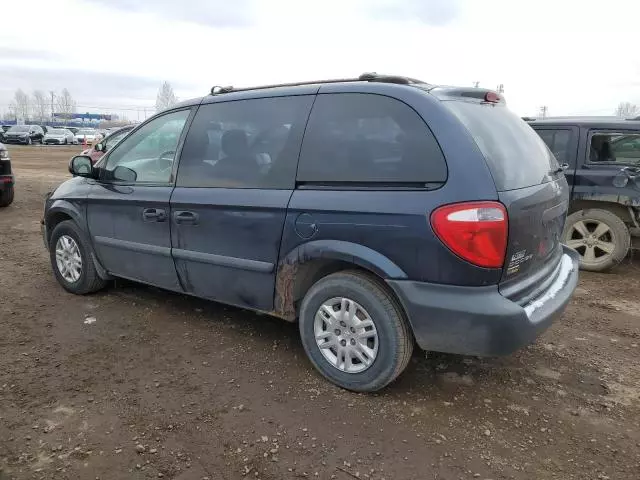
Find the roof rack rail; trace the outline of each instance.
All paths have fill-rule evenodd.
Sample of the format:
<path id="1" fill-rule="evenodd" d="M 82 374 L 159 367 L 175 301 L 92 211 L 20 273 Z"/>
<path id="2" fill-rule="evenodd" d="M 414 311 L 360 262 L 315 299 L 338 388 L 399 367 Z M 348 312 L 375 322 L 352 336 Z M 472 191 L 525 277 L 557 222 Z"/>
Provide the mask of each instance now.
<path id="1" fill-rule="evenodd" d="M 390 83 L 406 85 L 419 84 L 426 84 L 426 82 L 408 77 L 391 75 L 381 75 L 374 72 L 364 73 L 358 77 L 354 78 L 330 79 L 298 82 L 266 85 L 250 87 L 236 88 L 232 86 L 215 86 L 211 88 L 210 95 L 217 95 L 227 93 L 266 89 L 281 87 L 290 87 L 308 85 L 334 83 L 361 82 L 371 82 Z"/>

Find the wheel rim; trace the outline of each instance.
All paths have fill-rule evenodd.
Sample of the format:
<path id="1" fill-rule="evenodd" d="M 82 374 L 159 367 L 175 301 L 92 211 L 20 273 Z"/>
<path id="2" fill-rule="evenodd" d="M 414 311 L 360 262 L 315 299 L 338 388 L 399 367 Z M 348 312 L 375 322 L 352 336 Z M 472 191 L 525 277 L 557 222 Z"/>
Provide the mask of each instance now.
<path id="1" fill-rule="evenodd" d="M 74 239 L 67 235 L 63 235 L 57 240 L 55 252 L 57 269 L 64 280 L 70 283 L 75 283 L 80 278 L 82 271 L 82 259 L 78 245 Z"/>
<path id="2" fill-rule="evenodd" d="M 566 239 L 566 245 L 578 252 L 584 264 L 592 265 L 602 263 L 608 260 L 614 254 L 616 238 L 613 230 L 605 223 L 598 220 L 584 219 L 573 224 L 569 230 Z"/>
<path id="3" fill-rule="evenodd" d="M 377 331 L 374 321 L 365 309 L 358 303 L 348 298 L 340 297 L 335 297 L 324 302 L 315 315 L 314 324 L 314 332 L 317 345 L 324 358 L 334 367 L 345 373 L 359 373 L 364 371 L 372 365 L 377 357 L 379 344 Z"/>

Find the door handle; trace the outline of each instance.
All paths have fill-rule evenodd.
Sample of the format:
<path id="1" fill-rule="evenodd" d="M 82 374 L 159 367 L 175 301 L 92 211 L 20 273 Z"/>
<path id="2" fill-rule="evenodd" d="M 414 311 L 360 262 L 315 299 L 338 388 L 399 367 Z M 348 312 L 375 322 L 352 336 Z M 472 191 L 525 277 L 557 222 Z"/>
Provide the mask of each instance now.
<path id="1" fill-rule="evenodd" d="M 158 222 L 162 222 L 166 220 L 166 213 L 164 209 L 148 208 L 143 210 L 142 216 L 145 221 L 152 221 L 154 220 Z"/>
<path id="2" fill-rule="evenodd" d="M 176 224 L 182 224 L 197 225 L 198 223 L 199 217 L 197 213 L 189 211 L 176 211 L 174 214 L 174 219 Z"/>

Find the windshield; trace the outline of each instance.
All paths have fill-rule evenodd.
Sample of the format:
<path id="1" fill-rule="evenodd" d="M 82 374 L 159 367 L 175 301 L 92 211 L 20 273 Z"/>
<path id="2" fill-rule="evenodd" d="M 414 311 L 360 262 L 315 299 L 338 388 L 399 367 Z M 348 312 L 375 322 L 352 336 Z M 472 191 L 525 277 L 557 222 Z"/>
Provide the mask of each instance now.
<path id="1" fill-rule="evenodd" d="M 66 131 L 63 129 L 48 129 L 47 134 L 54 135 L 62 135 L 66 134 Z"/>
<path id="2" fill-rule="evenodd" d="M 23 125 L 21 126 L 12 126 L 9 130 L 9 132 L 15 132 L 20 133 L 27 132 L 27 134 L 30 130 L 29 126 L 25 126 Z"/>
<path id="3" fill-rule="evenodd" d="M 95 130 L 87 129 L 82 129 L 78 131 L 77 134 L 82 135 L 95 135 Z"/>
<path id="4" fill-rule="evenodd" d="M 526 122 L 502 105 L 461 101 L 445 101 L 444 103 L 468 129 L 485 158 L 493 176 L 498 191 L 518 189 L 551 181 L 553 173 L 558 169 L 557 161 L 544 142 Z"/>

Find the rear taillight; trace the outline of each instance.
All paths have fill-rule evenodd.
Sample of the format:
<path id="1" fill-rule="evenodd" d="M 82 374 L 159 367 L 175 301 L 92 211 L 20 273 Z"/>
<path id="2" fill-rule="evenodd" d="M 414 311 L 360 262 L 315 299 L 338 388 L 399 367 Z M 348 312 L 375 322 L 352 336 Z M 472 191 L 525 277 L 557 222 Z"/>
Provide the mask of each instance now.
<path id="1" fill-rule="evenodd" d="M 436 209 L 431 215 L 431 225 L 439 239 L 454 253 L 469 262 L 482 267 L 499 268 L 503 267 L 507 245 L 508 227 L 508 217 L 505 207 L 497 202 L 469 202 L 447 205 Z"/>

